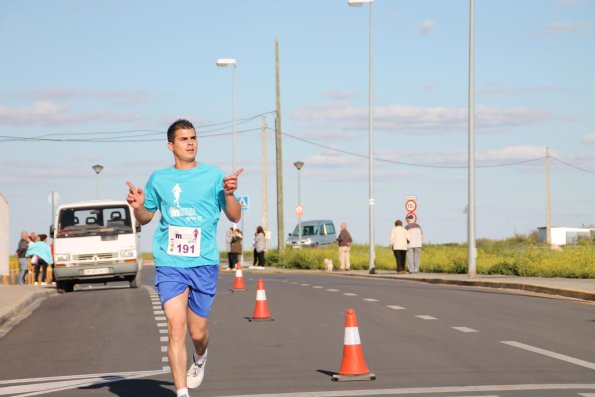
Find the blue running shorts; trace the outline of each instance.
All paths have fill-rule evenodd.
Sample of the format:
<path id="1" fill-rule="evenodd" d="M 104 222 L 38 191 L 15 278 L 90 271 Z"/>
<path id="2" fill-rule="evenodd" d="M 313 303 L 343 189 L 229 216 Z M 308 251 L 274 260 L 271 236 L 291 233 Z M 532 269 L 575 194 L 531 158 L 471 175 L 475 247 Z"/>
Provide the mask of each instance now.
<path id="1" fill-rule="evenodd" d="M 155 286 L 160 297 L 162 306 L 163 307 L 167 301 L 183 293 L 189 287 L 188 307 L 197 315 L 208 319 L 216 292 L 219 265 L 206 265 L 189 268 L 182 268 L 163 266 L 155 266 Z"/>

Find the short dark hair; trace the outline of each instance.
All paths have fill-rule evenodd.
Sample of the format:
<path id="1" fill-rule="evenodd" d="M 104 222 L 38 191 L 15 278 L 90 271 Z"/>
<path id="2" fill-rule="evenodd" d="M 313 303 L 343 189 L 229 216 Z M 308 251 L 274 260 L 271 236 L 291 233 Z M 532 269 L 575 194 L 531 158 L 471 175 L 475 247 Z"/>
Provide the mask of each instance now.
<path id="1" fill-rule="evenodd" d="M 395 222 L 395 226 L 402 226 L 402 221 L 400 220 L 396 220 Z"/>
<path id="2" fill-rule="evenodd" d="M 175 138 L 175 132 L 180 129 L 195 129 L 192 123 L 189 121 L 185 119 L 179 119 L 177 120 L 171 124 L 167 131 L 167 141 L 173 143 Z"/>
<path id="3" fill-rule="evenodd" d="M 257 229 L 257 234 L 261 233 L 264 234 L 265 234 L 262 226 L 258 226 Z"/>

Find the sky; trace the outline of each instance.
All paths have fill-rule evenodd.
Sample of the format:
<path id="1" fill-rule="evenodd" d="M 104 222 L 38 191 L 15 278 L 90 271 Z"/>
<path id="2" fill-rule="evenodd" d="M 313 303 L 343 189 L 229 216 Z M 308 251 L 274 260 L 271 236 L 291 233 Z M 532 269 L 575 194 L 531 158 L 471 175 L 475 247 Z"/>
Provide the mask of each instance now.
<path id="1" fill-rule="evenodd" d="M 238 194 L 249 196 L 249 208 L 244 213 L 243 227 L 249 237 L 263 221 L 262 160 L 266 153 L 268 221 L 275 247 L 277 228 L 274 121 L 275 99 L 275 39 L 279 42 L 284 213 L 285 236 L 297 224 L 298 174 L 293 162 L 304 161 L 300 175 L 302 219 L 332 219 L 337 226 L 345 221 L 356 243 L 369 244 L 368 106 L 370 6 L 349 7 L 346 0 L 235 0 L 203 1 L 25 0 L 0 2 L 0 191 L 9 203 L 10 249 L 15 250 L 21 230 L 47 232 L 51 219 L 50 193 L 57 192 L 60 204 L 96 199 L 125 199 L 128 180 L 142 187 L 152 171 L 173 165 L 173 157 L 166 144 L 165 130 L 181 116 L 195 123 L 199 139 L 198 161 L 220 167 L 225 174 L 232 173 L 233 70 L 216 66 L 217 58 L 236 58 L 236 164 L 246 170 L 240 177 Z M 498 239 L 531 232 L 546 223 L 546 147 L 550 148 L 552 226 L 578 227 L 595 223 L 595 0 L 475 0 L 475 133 L 477 238 Z M 466 242 L 468 187 L 469 0 L 376 0 L 373 6 L 374 156 L 375 242 L 387 247 L 389 233 L 396 219 L 404 219 L 407 196 L 417 196 L 417 216 L 427 243 Z M 154 224 L 143 228 L 143 251 L 149 251 Z M 222 216 L 218 243 L 224 250 L 223 233 L 231 224 Z M 261 117 L 266 116 L 266 152 L 262 148 Z M 94 163 L 105 167 L 98 176 L 92 169 Z"/>

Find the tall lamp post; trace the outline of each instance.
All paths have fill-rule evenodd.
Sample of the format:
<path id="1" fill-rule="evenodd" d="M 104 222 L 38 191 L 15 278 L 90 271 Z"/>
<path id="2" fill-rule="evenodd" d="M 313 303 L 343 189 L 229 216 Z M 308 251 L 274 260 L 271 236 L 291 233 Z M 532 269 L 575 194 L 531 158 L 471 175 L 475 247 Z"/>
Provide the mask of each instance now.
<path id="1" fill-rule="evenodd" d="M 301 217 L 303 213 L 303 209 L 301 205 L 301 176 L 300 171 L 304 164 L 305 163 L 301 161 L 297 161 L 293 163 L 298 171 L 298 204 L 296 207 L 296 214 L 298 217 L 298 248 L 299 246 L 301 249 L 302 241 Z"/>
<path id="2" fill-rule="evenodd" d="M 232 172 L 236 172 L 236 97 L 236 74 L 237 62 L 235 58 L 221 58 L 216 61 L 217 67 L 223 67 L 232 66 Z"/>
<path id="3" fill-rule="evenodd" d="M 101 165 L 97 164 L 91 167 L 95 171 L 96 175 L 96 199 L 99 199 L 99 173 L 105 168 Z"/>
<path id="4" fill-rule="evenodd" d="M 369 211 L 369 274 L 375 274 L 375 260 L 374 217 L 375 202 L 374 195 L 374 184 L 373 161 L 374 157 L 373 142 L 373 0 L 348 0 L 349 6 L 359 7 L 364 4 L 368 3 L 370 7 L 369 40 L 369 100 L 368 107 L 369 151 Z"/>

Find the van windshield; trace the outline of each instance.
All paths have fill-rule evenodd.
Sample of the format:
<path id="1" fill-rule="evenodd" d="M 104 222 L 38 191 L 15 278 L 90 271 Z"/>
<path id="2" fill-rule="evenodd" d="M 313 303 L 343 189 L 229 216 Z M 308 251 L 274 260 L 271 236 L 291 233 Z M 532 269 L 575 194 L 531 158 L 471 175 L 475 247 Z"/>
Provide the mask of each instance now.
<path id="1" fill-rule="evenodd" d="M 57 238 L 79 237 L 86 236 L 102 235 L 129 234 L 133 232 L 129 207 L 125 205 L 113 205 L 109 206 L 94 206 L 86 207 L 66 208 L 60 209 L 57 232 Z"/>
<path id="2" fill-rule="evenodd" d="M 302 225 L 302 231 L 301 235 L 303 236 L 318 235 L 319 231 L 319 226 L 318 224 L 316 225 Z M 294 236 L 299 236 L 299 228 L 300 227 L 296 226 L 292 234 Z"/>

